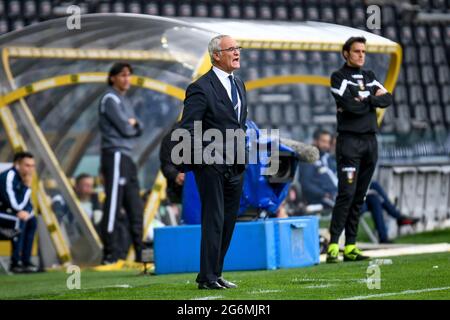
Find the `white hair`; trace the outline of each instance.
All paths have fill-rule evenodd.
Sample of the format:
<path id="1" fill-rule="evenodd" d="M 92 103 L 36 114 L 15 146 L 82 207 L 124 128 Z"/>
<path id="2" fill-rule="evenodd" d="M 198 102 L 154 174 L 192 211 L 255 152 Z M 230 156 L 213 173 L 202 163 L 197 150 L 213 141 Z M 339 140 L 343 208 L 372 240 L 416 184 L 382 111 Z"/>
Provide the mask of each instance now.
<path id="1" fill-rule="evenodd" d="M 213 65 L 215 61 L 214 60 L 213 56 L 214 52 L 218 52 L 220 56 L 221 52 L 219 51 L 222 49 L 220 45 L 222 39 L 226 37 L 231 37 L 228 35 L 219 35 L 214 37 L 213 37 L 210 41 L 208 45 L 208 49 L 210 57 L 211 62 Z"/>

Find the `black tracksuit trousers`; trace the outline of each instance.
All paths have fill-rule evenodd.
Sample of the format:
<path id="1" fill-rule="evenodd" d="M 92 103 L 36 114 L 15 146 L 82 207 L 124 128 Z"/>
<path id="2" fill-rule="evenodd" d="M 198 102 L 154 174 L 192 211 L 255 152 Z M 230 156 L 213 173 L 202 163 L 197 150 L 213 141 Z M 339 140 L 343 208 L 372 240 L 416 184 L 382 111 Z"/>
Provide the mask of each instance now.
<path id="1" fill-rule="evenodd" d="M 143 204 L 139 194 L 139 185 L 136 166 L 130 157 L 118 151 L 112 152 L 102 151 L 101 160 L 101 170 L 103 175 L 106 197 L 103 210 L 102 227 L 102 235 L 104 247 L 104 260 L 113 261 L 118 259 L 120 245 L 116 226 L 116 220 L 122 207 L 128 216 L 130 228 L 131 237 L 136 254 L 136 261 L 141 261 L 142 242 L 143 232 Z"/>
<path id="2" fill-rule="evenodd" d="M 376 134 L 339 133 L 336 144 L 336 155 L 338 175 L 338 193 L 332 215 L 331 226 L 330 224 L 331 243 L 337 243 L 342 232 L 345 228 L 346 245 L 351 244 L 355 244 L 357 233 L 361 207 L 363 205 L 365 197 L 373 175 L 378 157 L 378 150 Z"/>

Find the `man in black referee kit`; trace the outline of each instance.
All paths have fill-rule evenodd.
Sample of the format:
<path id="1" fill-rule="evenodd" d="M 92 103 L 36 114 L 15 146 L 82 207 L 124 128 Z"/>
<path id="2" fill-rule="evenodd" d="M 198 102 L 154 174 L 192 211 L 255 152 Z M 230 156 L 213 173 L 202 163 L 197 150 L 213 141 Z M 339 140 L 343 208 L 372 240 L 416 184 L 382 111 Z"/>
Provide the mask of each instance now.
<path id="1" fill-rule="evenodd" d="M 378 127 L 377 123 L 376 108 L 387 108 L 392 102 L 392 96 L 377 80 L 372 71 L 362 69 L 365 62 L 365 47 L 366 39 L 362 37 L 352 37 L 343 44 L 342 54 L 346 62 L 340 69 L 331 75 L 331 92 L 336 101 L 337 109 L 337 127 L 338 135 L 336 145 L 336 152 L 338 175 L 338 193 L 332 215 L 330 230 L 331 238 L 327 256 L 327 263 L 333 263 L 338 261 L 339 248 L 338 241 L 341 234 L 345 228 L 345 238 L 344 261 L 355 261 L 367 259 L 355 245 L 361 207 L 374 172 L 378 156 L 376 135 Z"/>
<path id="2" fill-rule="evenodd" d="M 99 123 L 101 135 L 101 170 L 104 180 L 106 197 L 104 207 L 102 223 L 102 235 L 104 247 L 103 265 L 117 262 L 119 245 L 115 225 L 116 219 L 123 206 L 129 218 L 131 235 L 136 255 L 136 261 L 141 261 L 143 225 L 143 205 L 139 195 L 139 185 L 137 177 L 137 169 L 131 157 L 133 148 L 135 146 L 137 137 L 141 135 L 143 127 L 142 123 L 138 120 L 125 94 L 129 90 L 132 71 L 132 67 L 126 63 L 115 63 L 109 72 L 108 81 L 110 88 L 100 99 L 99 112 Z"/>

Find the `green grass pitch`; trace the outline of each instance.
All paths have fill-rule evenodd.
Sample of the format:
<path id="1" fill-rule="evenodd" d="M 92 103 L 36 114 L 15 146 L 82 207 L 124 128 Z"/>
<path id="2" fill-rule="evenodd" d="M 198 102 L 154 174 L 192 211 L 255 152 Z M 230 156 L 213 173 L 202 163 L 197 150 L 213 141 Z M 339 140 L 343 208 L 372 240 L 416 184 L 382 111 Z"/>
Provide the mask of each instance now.
<path id="1" fill-rule="evenodd" d="M 350 262 L 333 265 L 322 264 L 306 268 L 263 271 L 229 272 L 224 274 L 226 278 L 237 283 L 240 288 L 230 290 L 210 291 L 198 290 L 194 281 L 196 274 L 156 275 L 139 275 L 136 271 L 102 272 L 82 270 L 80 280 L 81 289 L 68 290 L 66 282 L 69 275 L 62 270 L 30 275 L 0 275 L 0 299 L 162 299 L 166 300 L 211 299 L 249 299 L 253 300 L 274 299 L 288 300 L 317 299 L 450 299 L 450 252 L 418 255 L 391 257 L 392 264 L 380 266 L 381 289 L 367 289 L 367 274 L 368 262 Z"/>

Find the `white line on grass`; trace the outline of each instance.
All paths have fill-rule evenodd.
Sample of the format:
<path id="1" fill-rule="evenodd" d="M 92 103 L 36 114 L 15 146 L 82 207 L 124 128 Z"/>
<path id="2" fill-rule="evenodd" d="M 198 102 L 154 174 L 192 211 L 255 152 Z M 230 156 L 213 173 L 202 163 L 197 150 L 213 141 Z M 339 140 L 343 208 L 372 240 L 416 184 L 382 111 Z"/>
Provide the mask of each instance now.
<path id="1" fill-rule="evenodd" d="M 117 285 L 112 285 L 101 287 L 104 288 L 132 288 L 132 286 L 127 284 L 119 284 Z"/>
<path id="2" fill-rule="evenodd" d="M 306 286 L 303 288 L 310 289 L 326 288 L 333 286 L 330 284 L 317 284 L 319 285 L 314 285 Z"/>
<path id="3" fill-rule="evenodd" d="M 205 297 L 194 298 L 190 300 L 214 300 L 223 298 L 223 296 L 207 296 Z"/>
<path id="4" fill-rule="evenodd" d="M 338 299 L 341 300 L 360 300 L 372 298 L 378 298 L 392 296 L 400 295 L 404 295 L 427 292 L 438 291 L 450 290 L 450 287 L 443 287 L 439 288 L 433 288 L 414 290 L 407 290 L 399 292 L 387 293 L 376 294 L 363 296 L 357 296 L 346 298 Z"/>
<path id="5" fill-rule="evenodd" d="M 282 290 L 263 290 L 259 289 L 261 290 L 256 290 L 248 292 L 250 294 L 259 294 L 272 293 L 276 293 L 284 291 Z"/>

